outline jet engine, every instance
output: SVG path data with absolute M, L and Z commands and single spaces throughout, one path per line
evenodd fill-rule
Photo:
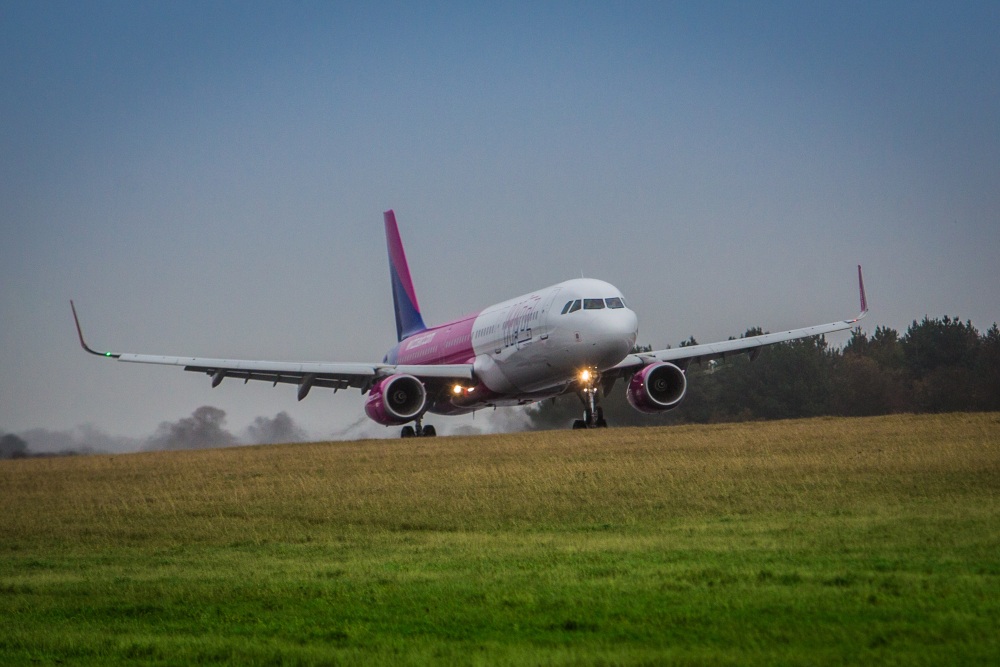
M 665 362 L 650 364 L 634 374 L 627 387 L 626 395 L 629 403 L 637 410 L 644 413 L 655 413 L 667 411 L 677 407 L 686 393 L 686 376 L 680 368 L 673 364 Z
M 424 412 L 426 401 L 426 389 L 420 380 L 410 375 L 396 374 L 380 380 L 373 385 L 365 402 L 365 413 L 374 421 L 384 425 L 400 425 L 414 420 Z

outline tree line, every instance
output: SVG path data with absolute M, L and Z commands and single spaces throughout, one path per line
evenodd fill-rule
M 745 353 L 719 362 L 689 366 L 687 397 L 676 410 L 658 415 L 643 415 L 631 409 L 626 400 L 622 381 L 602 401 L 608 421 L 614 425 L 652 425 L 686 423 L 710 423 L 823 416 L 865 416 L 902 413 L 1000 410 L 1000 331 L 996 323 L 982 334 L 970 322 L 946 317 L 915 320 L 902 336 L 892 328 L 878 326 L 870 337 L 858 327 L 842 348 L 831 348 L 823 337 L 796 340 L 766 347 L 753 363 Z M 576 397 L 563 397 L 554 402 L 549 400 L 531 408 L 528 414 L 534 428 L 562 428 L 583 409 Z M 744 336 L 763 334 L 760 329 L 749 329 Z M 681 346 L 697 343 L 692 337 Z
M 308 440 L 307 432 L 298 426 L 286 412 L 279 412 L 274 418 L 258 417 L 238 435 L 225 428 L 226 412 L 214 406 L 200 406 L 188 417 L 172 422 L 161 422 L 154 434 L 143 439 L 110 436 L 88 425 L 66 432 L 33 429 L 17 434 L 0 432 L 0 459 L 74 455 L 128 451 L 147 451 L 208 448 L 252 444 L 287 443 Z

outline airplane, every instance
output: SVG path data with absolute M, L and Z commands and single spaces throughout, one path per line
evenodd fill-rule
M 649 414 L 673 410 L 685 399 L 688 367 L 693 363 L 709 362 L 744 352 L 753 361 L 764 346 L 850 329 L 868 313 L 861 265 L 857 266 L 861 313 L 853 319 L 780 332 L 648 352 L 633 352 L 638 333 L 638 318 L 616 286 L 597 279 L 576 278 L 510 299 L 442 325 L 429 327 L 424 324 L 393 209 L 383 213 L 398 343 L 377 363 L 284 362 L 183 357 L 97 351 L 86 344 L 73 300 L 71 306 L 81 347 L 89 353 L 118 361 L 176 366 L 210 375 L 213 389 L 228 378 L 297 385 L 297 400 L 303 400 L 314 387 L 339 389 L 357 388 L 366 396 L 364 408 L 369 419 L 386 426 L 402 426 L 401 437 L 436 436 L 435 426 L 423 423 L 426 414 L 459 415 L 490 407 L 524 405 L 566 394 L 577 394 L 583 405 L 583 416 L 572 423 L 574 429 L 607 427 L 600 401 L 620 378 L 624 381 L 627 400 L 635 410 Z

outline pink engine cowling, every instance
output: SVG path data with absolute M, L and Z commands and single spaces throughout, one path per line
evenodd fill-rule
M 680 368 L 673 364 L 665 362 L 650 364 L 634 374 L 628 385 L 626 393 L 628 402 L 637 410 L 644 413 L 656 413 L 670 410 L 678 406 L 686 393 L 686 376 Z
M 385 425 L 401 425 L 414 420 L 424 412 L 426 401 L 426 389 L 419 379 L 410 375 L 396 374 L 377 381 L 370 391 L 365 403 L 365 413 L 375 422 Z

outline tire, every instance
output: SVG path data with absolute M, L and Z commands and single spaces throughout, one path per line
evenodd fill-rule
M 406 438 L 415 437 L 416 434 L 414 428 L 411 426 L 404 426 L 401 431 L 401 438 Z

